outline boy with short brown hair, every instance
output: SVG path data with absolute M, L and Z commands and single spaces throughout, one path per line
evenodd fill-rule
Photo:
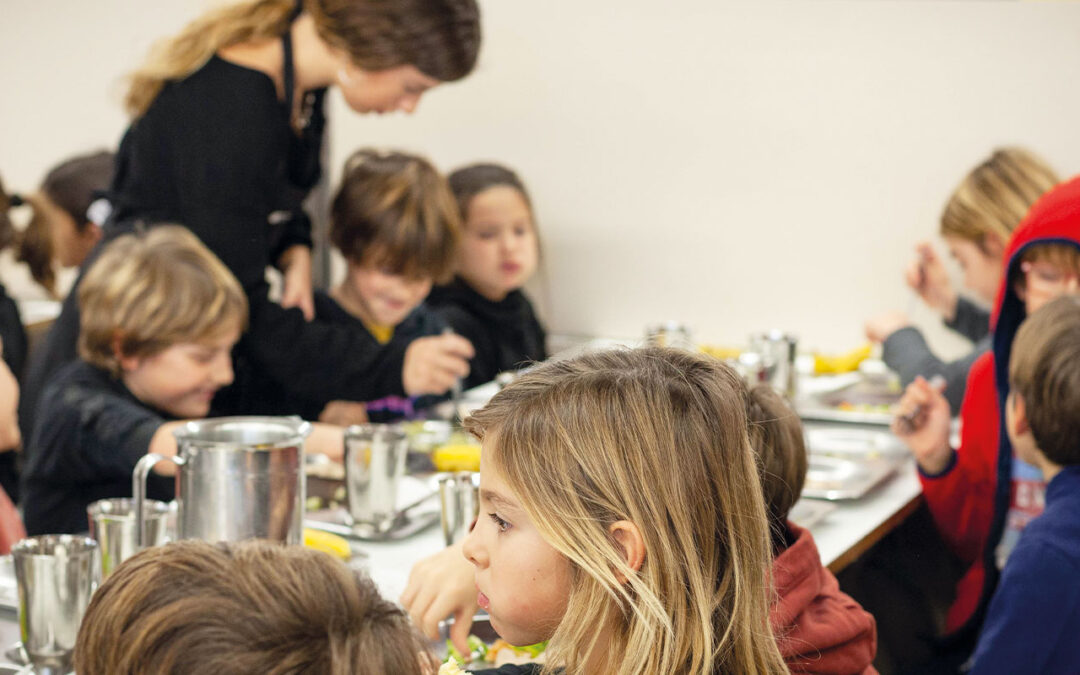
M 189 539 L 145 550 L 124 562 L 93 595 L 78 633 L 73 664 L 81 675 L 149 675 L 159 673 L 178 675 L 284 675 L 289 674 L 350 675 L 354 673 L 403 674 L 433 672 L 435 667 L 426 642 L 413 628 L 405 612 L 380 596 L 370 579 L 321 552 L 257 540 L 214 544 Z
M 1009 370 L 1010 392 L 1005 405 L 1005 427 L 1017 456 L 1040 469 L 1046 481 L 1045 508 L 1023 531 L 1008 560 L 988 610 L 987 618 L 975 652 L 973 673 L 1080 672 L 1080 566 L 1080 297 L 1068 295 L 1052 300 L 1023 323 L 1014 342 Z

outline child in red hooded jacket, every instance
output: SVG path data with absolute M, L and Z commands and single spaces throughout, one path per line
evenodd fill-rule
M 876 651 L 876 624 L 874 618 L 849 596 L 841 592 L 836 578 L 823 566 L 811 532 L 788 521 L 788 514 L 802 491 L 808 464 L 802 427 L 798 417 L 782 398 L 767 385 L 759 385 L 747 391 L 747 413 L 750 444 L 758 456 L 764 495 L 773 539 L 774 559 L 772 570 L 776 595 L 770 611 L 771 622 L 782 655 L 791 672 L 829 675 L 876 674 L 872 664 Z
M 969 567 L 957 586 L 956 598 L 946 618 L 947 633 L 974 635 L 981 623 L 1001 569 L 1024 525 L 1042 511 L 1045 485 L 1038 470 L 1015 457 L 1007 435 L 1001 431 L 1000 410 L 1010 390 L 1007 377 L 1010 349 L 1018 327 L 1025 317 L 1058 295 L 1076 291 L 1080 274 L 1080 176 L 1056 186 L 1037 201 L 1015 231 L 1007 248 L 1005 272 L 992 318 L 993 350 L 979 358 L 970 371 L 963 407 L 960 446 L 956 451 L 948 444 L 949 410 L 944 397 L 921 378 L 910 384 L 899 406 L 902 412 L 911 412 L 921 406 L 912 431 L 895 425 L 894 431 L 908 444 L 917 459 L 925 500 L 943 537 Z

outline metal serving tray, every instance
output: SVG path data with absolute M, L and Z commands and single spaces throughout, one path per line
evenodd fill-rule
M 891 433 L 875 428 L 861 428 L 853 426 L 833 426 L 817 427 L 809 426 L 804 433 L 808 454 L 822 455 L 861 460 L 885 458 L 898 459 L 906 457 L 909 453 L 904 443 Z
M 812 420 L 881 426 L 889 426 L 894 416 L 894 408 L 903 393 L 879 381 L 863 379 L 831 391 L 808 394 L 797 401 L 795 407 L 800 417 L 805 420 Z
M 817 499 L 836 500 L 858 499 L 896 472 L 897 464 L 894 460 L 882 459 L 853 460 L 829 456 L 811 454 L 808 458 L 809 464 L 802 497 Z

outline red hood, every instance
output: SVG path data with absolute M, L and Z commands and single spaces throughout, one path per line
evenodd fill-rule
M 992 314 L 991 325 L 995 329 L 1003 313 L 1014 310 L 1013 303 L 1019 301 L 1009 283 L 1010 273 L 1019 262 L 1019 254 L 1034 242 L 1068 242 L 1080 246 L 1080 175 L 1059 184 L 1044 194 L 1032 207 L 1014 231 L 1009 241 L 1005 257 L 1005 269 Z M 1024 306 L 1020 303 L 1021 312 Z
M 775 558 L 773 565 L 773 577 L 777 598 L 771 609 L 771 621 L 782 654 L 791 672 L 839 675 L 876 673 L 871 664 L 876 652 L 876 624 L 874 618 L 850 597 L 840 591 L 836 578 L 822 565 L 816 545 L 809 531 L 789 523 L 788 528 L 796 538 L 795 542 Z

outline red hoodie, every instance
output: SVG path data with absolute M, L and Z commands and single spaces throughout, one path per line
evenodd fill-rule
M 876 623 L 873 617 L 851 598 L 840 591 L 836 578 L 822 565 L 816 545 L 809 531 L 788 523 L 788 528 L 797 540 L 776 557 L 772 566 L 774 584 L 778 597 L 771 608 L 770 617 L 780 650 L 791 672 L 827 675 L 873 675 L 877 672 L 871 665 L 876 652 Z
M 950 465 L 937 476 L 920 475 L 927 504 L 942 534 L 962 560 L 970 566 L 958 584 L 956 598 L 946 618 L 946 630 L 953 633 L 968 624 L 977 625 L 996 585 L 998 574 L 993 553 L 1001 537 L 1010 501 L 1013 453 L 999 413 L 1008 394 L 1008 362 L 1013 339 L 1026 314 L 1023 302 L 1009 283 L 1019 266 L 1022 253 L 1034 243 L 1065 243 L 1080 247 L 1080 176 L 1050 190 L 1037 201 L 1012 235 L 1005 258 L 1005 269 L 991 322 L 994 333 L 992 351 L 980 357 L 970 369 L 961 415 L 961 442 Z

